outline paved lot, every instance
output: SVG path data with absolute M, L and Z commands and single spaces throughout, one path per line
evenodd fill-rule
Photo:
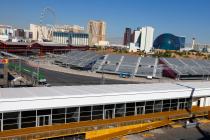
M 63 86 L 80 85 L 94 85 L 101 84 L 102 82 L 101 73 L 99 77 L 93 77 L 89 75 L 88 74 L 88 72 L 86 72 L 87 74 L 89 76 L 81 75 L 82 74 L 73 73 L 73 74 L 61 71 L 61 72 L 53 70 L 47 69 L 46 69 L 42 67 L 42 68 L 39 69 L 40 73 L 42 73 L 45 77 L 47 79 L 47 83 L 51 84 L 53 86 Z M 142 83 L 144 82 L 128 81 L 118 80 L 106 78 L 106 75 L 104 75 L 104 84 L 129 84 Z M 38 69 L 34 68 L 34 65 L 30 65 L 29 63 L 22 62 L 22 67 L 29 69 L 34 69 L 32 70 L 36 72 L 37 70 Z M 29 76 L 30 78 L 30 75 Z
M 40 69 L 40 72 L 44 73 L 45 76 L 47 80 L 47 82 L 53 86 L 60 86 L 77 85 L 94 85 L 101 84 L 102 82 L 101 78 L 86 76 L 71 74 L 59 72 L 49 70 L 45 69 Z M 133 84 L 137 82 L 124 81 L 108 79 L 105 79 L 104 83 L 107 84 L 129 84 L 127 83 Z

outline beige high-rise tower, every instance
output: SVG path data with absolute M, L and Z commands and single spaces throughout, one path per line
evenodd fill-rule
M 89 45 L 92 46 L 100 43 L 98 42 L 100 41 L 105 41 L 106 31 L 106 24 L 105 22 L 100 20 L 101 21 L 90 20 L 88 23 L 88 27 L 87 27 L 89 35 Z

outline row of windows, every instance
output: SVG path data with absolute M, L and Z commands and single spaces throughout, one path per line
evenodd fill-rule
M 54 32 L 53 35 L 54 36 L 68 37 L 72 38 L 70 37 L 84 38 L 88 38 L 89 35 L 87 34 L 82 34 L 68 33 L 58 33 Z
M 22 128 L 39 126 L 55 124 L 60 123 L 67 123 L 81 121 L 85 121 L 101 119 L 109 119 L 117 117 L 130 116 L 141 114 L 153 113 L 157 112 L 168 111 L 172 111 L 181 109 L 190 108 L 191 106 L 191 101 L 189 98 L 183 99 L 160 100 L 154 101 L 137 102 L 131 103 L 126 103 L 114 104 L 104 105 L 88 106 L 76 107 L 66 108 L 52 109 L 38 110 L 28 111 L 16 112 L 0 113 L 0 122 L 1 130 L 5 130 Z

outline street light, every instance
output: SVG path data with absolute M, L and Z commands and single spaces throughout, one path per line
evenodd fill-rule
M 104 66 L 110 63 L 108 62 L 110 61 L 105 61 L 102 65 L 102 71 L 101 84 L 103 85 L 105 83 L 104 70 Z

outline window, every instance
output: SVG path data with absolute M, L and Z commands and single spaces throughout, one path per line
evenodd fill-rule
M 111 105 L 105 105 L 105 108 L 103 109 L 114 109 L 115 105 L 113 104 L 109 104 Z
M 51 115 L 51 110 L 49 109 L 45 110 L 37 110 L 37 116 L 42 115 Z
M 2 130 L 1 125 L 2 127 L 2 113 L 0 113 L 0 132 Z
M 60 108 L 62 109 L 53 109 L 52 112 L 52 122 L 53 124 L 60 123 L 65 123 L 65 108 Z
M 126 103 L 126 116 L 130 116 L 135 115 L 135 103 Z
M 178 103 L 178 99 L 172 99 L 171 102 L 170 110 L 173 111 L 173 110 L 177 110 Z
M 4 64 L 0 64 L 0 69 L 3 69 L 4 68 Z
M 146 113 L 153 113 L 153 111 L 154 101 L 146 101 L 145 112 Z
M 163 100 L 163 107 L 162 111 L 169 111 L 170 109 L 170 100 Z
M 163 101 L 161 100 L 157 100 L 156 102 L 155 100 L 154 107 L 154 112 L 161 112 L 162 110 Z
M 142 102 L 136 102 L 136 106 L 145 106 L 145 102 L 144 101 Z
M 0 79 L 4 79 L 4 75 L 2 74 L 0 74 Z
M 80 107 L 80 121 L 86 121 L 91 120 L 91 106 L 87 106 L 83 107 Z
M 103 105 L 99 105 L 97 106 L 93 106 L 92 111 L 92 120 L 103 119 Z
M 115 117 L 123 117 L 125 114 L 125 104 L 116 104 L 115 115 Z
M 183 99 L 179 99 L 179 102 L 185 102 L 185 98 L 181 98 Z
M 16 129 L 20 128 L 18 127 L 19 125 L 19 112 L 11 112 L 9 113 L 3 113 L 3 130 Z
M 36 111 L 24 111 L 22 112 L 21 113 L 21 128 L 31 127 L 35 127 L 36 125 Z
M 67 108 L 66 117 L 66 122 L 69 122 L 67 123 L 71 122 L 75 122 L 79 121 L 78 114 L 79 116 L 79 107 L 74 107 L 70 108 Z

